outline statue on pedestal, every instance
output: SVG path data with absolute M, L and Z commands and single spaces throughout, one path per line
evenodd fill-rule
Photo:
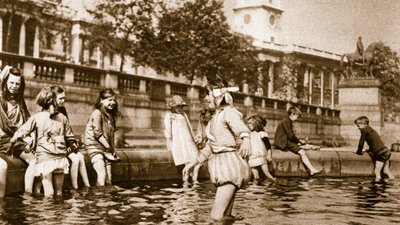
M 384 44 L 381 42 L 374 42 L 369 45 L 365 51 L 364 52 L 364 48 L 361 37 L 359 37 L 357 44 L 357 50 L 353 53 L 347 53 L 342 55 L 341 58 L 341 66 L 343 66 L 344 61 L 343 61 L 345 57 L 347 59 L 346 72 L 347 77 L 356 77 L 360 76 L 373 77 L 372 70 L 375 54 L 378 50 L 383 49 Z M 353 69 L 354 65 L 358 64 L 364 71 L 364 74 L 360 75 L 360 73 L 355 73 Z

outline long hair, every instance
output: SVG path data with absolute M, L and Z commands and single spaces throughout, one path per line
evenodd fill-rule
M 108 115 L 109 115 L 113 118 L 110 118 L 114 126 L 116 125 L 116 119 L 118 115 L 119 111 L 118 110 L 118 104 L 117 102 L 112 110 L 107 110 L 106 112 L 103 106 L 102 107 L 101 101 L 110 97 L 116 96 L 115 92 L 112 89 L 108 88 L 106 89 L 101 90 L 94 106 L 94 108 L 99 110 L 104 114 L 107 116 Z
M 57 95 L 61 94 L 65 92 L 64 89 L 59 86 L 51 86 L 50 88 L 55 95 L 55 98 L 57 98 Z M 61 113 L 68 118 L 68 114 L 65 107 L 63 106 L 58 105 L 58 103 L 56 99 L 54 102 L 54 103 L 57 107 L 58 112 Z
M 247 118 L 248 122 L 249 120 L 253 120 L 254 131 L 259 132 L 264 130 L 264 128 L 267 124 L 267 120 L 265 118 L 258 114 L 254 115 L 253 115 Z
M 7 107 L 5 103 L 6 101 L 15 100 L 17 103 L 21 108 L 21 111 L 25 122 L 30 116 L 29 111 L 28 111 L 24 97 L 25 84 L 25 80 L 21 73 L 21 72 L 18 68 L 12 67 L 7 74 L 6 74 L 1 82 L 1 97 L 3 101 L 2 102 L 2 106 L 5 110 Z M 7 86 L 7 82 L 10 76 L 10 74 L 21 78 L 21 83 L 17 94 L 16 95 L 12 95 L 9 90 Z

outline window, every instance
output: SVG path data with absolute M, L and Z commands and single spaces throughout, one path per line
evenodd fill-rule
M 245 14 L 247 15 L 244 15 L 244 22 L 245 24 L 249 24 L 251 20 L 251 16 L 249 14 Z

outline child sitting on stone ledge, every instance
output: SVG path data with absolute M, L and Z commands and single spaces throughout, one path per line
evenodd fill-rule
M 276 148 L 286 151 L 290 151 L 300 156 L 302 162 L 305 166 L 310 176 L 313 176 L 322 172 L 322 170 L 318 170 L 314 168 L 306 154 L 305 150 L 300 147 L 301 145 L 305 145 L 306 143 L 302 141 L 297 137 L 293 128 L 293 123 L 301 116 L 301 112 L 299 108 L 293 106 L 288 109 L 287 114 L 288 114 L 284 119 L 280 121 L 278 125 L 275 133 L 274 144 Z

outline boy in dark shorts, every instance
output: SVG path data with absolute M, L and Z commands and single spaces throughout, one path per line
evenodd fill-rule
M 287 112 L 288 116 L 281 120 L 278 125 L 275 134 L 274 144 L 276 148 L 286 151 L 290 151 L 300 156 L 302 162 L 305 166 L 311 177 L 322 172 L 322 170 L 318 170 L 313 167 L 304 149 L 299 146 L 306 144 L 297 137 L 293 128 L 293 123 L 301 116 L 301 112 L 298 108 L 293 106 L 289 108 Z
M 391 155 L 390 151 L 384 144 L 381 138 L 377 132 L 373 128 L 369 126 L 369 119 L 365 116 L 361 116 L 354 121 L 361 133 L 361 135 L 356 153 L 357 155 L 362 155 L 363 151 L 364 142 L 368 142 L 369 148 L 368 152 L 374 164 L 375 181 L 377 182 L 382 179 L 381 172 L 387 175 L 390 180 L 395 178 L 389 168 L 389 160 Z

